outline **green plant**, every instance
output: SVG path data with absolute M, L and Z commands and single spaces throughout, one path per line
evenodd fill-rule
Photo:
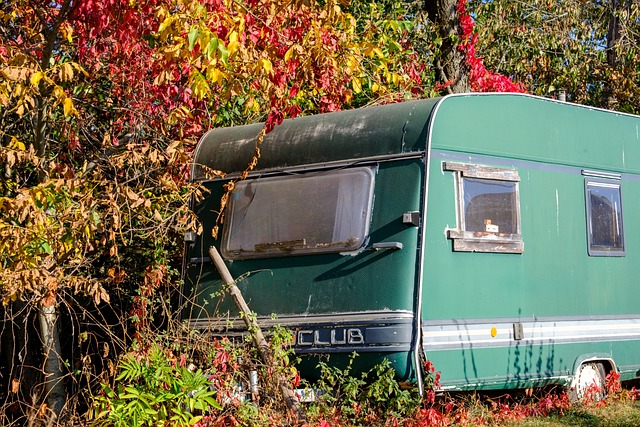
M 292 346 L 293 342 L 293 333 L 288 329 L 279 325 L 277 325 L 269 331 L 269 347 L 277 366 L 281 369 L 281 373 L 287 377 L 297 377 L 297 371 L 294 365 L 299 361 Z
M 369 424 L 392 417 L 402 417 L 411 415 L 422 401 L 416 389 L 402 389 L 395 378 L 395 374 L 390 362 L 386 359 L 358 377 L 352 373 L 353 364 L 357 354 L 353 353 L 347 366 L 343 369 L 334 366 L 330 366 L 325 362 L 319 362 L 320 378 L 315 387 L 324 393 L 313 412 L 323 413 L 337 411 L 341 416 L 357 422 Z
M 364 396 L 368 403 L 384 413 L 393 413 L 399 415 L 410 415 L 420 403 L 422 399 L 416 389 L 402 389 L 395 377 L 395 372 L 386 358 L 381 363 L 375 366 L 367 373 L 362 375 L 364 379 L 370 378 L 375 380 L 368 384 L 364 391 Z
M 315 386 L 323 393 L 321 402 L 328 406 L 339 406 L 342 411 L 347 415 L 353 413 L 352 409 L 358 402 L 359 395 L 362 389 L 367 384 L 364 380 L 351 375 L 354 359 L 358 356 L 354 352 L 350 358 L 347 366 L 343 369 L 329 365 L 322 360 L 318 365 L 320 372 L 320 379 Z
M 216 391 L 211 389 L 207 377 L 200 369 L 194 370 L 187 368 L 185 363 L 176 363 L 164 348 L 153 343 L 146 354 L 128 353 L 119 364 L 119 375 L 115 378 L 116 384 L 113 388 L 105 383 L 101 384 L 104 393 L 94 398 L 92 414 L 97 425 L 130 426 L 189 426 L 199 421 L 204 413 L 221 407 L 215 398 Z

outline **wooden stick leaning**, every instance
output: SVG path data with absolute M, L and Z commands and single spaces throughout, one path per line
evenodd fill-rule
M 216 248 L 212 246 L 209 249 L 209 255 L 218 271 L 225 285 L 227 291 L 231 296 L 251 336 L 263 362 L 273 370 L 287 407 L 295 414 L 299 421 L 305 421 L 306 417 L 293 391 L 288 385 L 286 379 L 281 375 L 277 369 L 275 361 L 269 350 L 269 346 L 253 314 L 246 303 L 242 294 Z

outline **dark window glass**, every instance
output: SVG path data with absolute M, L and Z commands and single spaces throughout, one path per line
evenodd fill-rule
M 487 233 L 494 233 L 499 235 L 508 234 L 518 234 L 518 209 L 516 195 L 517 182 L 485 179 L 463 178 L 463 200 L 464 222 L 464 231 Z
M 586 192 L 587 208 L 588 234 L 589 254 L 599 256 L 624 256 L 624 241 L 622 211 L 621 194 L 620 185 L 615 183 L 587 180 L 585 188 Z
M 453 240 L 453 250 L 464 252 L 486 252 L 521 254 L 525 251 L 521 233 L 519 187 L 520 178 L 517 170 L 500 168 L 489 166 L 451 162 L 443 162 L 443 169 L 453 171 L 456 187 L 456 206 L 457 228 L 447 230 L 447 237 Z
M 238 182 L 232 195 L 223 239 L 222 252 L 226 258 L 235 259 L 293 255 L 312 253 L 353 251 L 363 247 L 368 230 L 373 193 L 374 174 L 371 168 L 357 168 L 321 173 L 258 179 Z

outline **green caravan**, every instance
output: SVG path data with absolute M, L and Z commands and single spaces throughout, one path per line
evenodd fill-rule
M 217 247 L 259 321 L 267 328 L 278 324 L 293 330 L 303 374 L 312 378 L 319 357 L 328 356 L 329 363 L 344 364 L 355 351 L 360 370 L 388 358 L 399 380 L 421 384 L 423 361 L 430 360 L 441 374 L 441 387 L 446 390 L 510 389 L 561 383 L 579 394 L 592 383 L 602 385 L 606 374 L 615 370 L 624 381 L 640 377 L 640 220 L 636 211 L 640 205 L 640 117 L 520 94 L 462 94 L 285 120 L 263 139 L 259 164 L 245 179 L 235 181 L 222 221 L 217 221 L 226 182 L 237 179 L 253 156 L 262 124 L 212 130 L 203 136 L 195 152 L 192 178 L 209 190 L 204 199 L 193 206 L 206 231 L 188 239 L 184 263 L 185 294 L 194 302 L 182 314 L 192 327 L 230 335 L 242 332 L 231 298 L 220 296 L 221 280 L 207 254 L 210 246 Z M 223 179 L 210 174 L 212 169 L 227 173 Z M 214 239 L 210 230 L 220 225 L 219 237 Z

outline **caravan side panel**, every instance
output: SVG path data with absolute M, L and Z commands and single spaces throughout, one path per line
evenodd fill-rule
M 424 347 L 427 356 L 442 373 L 442 386 L 461 389 L 529 387 L 533 384 L 568 381 L 582 359 L 591 357 L 614 361 L 624 380 L 634 378 L 640 366 L 640 316 L 637 302 L 640 298 L 640 288 L 636 283 L 640 261 L 640 225 L 633 210 L 640 204 L 640 141 L 638 134 L 639 118 L 534 98 L 512 95 L 447 97 L 435 114 L 432 132 L 423 282 L 422 326 Z M 458 199 L 455 172 L 446 169 L 446 161 L 516 171 L 519 177 L 519 199 L 523 253 L 455 251 L 451 231 L 459 227 L 461 212 L 456 210 Z M 586 179 L 601 182 L 621 190 L 625 251 L 611 256 L 589 256 L 585 185 Z

